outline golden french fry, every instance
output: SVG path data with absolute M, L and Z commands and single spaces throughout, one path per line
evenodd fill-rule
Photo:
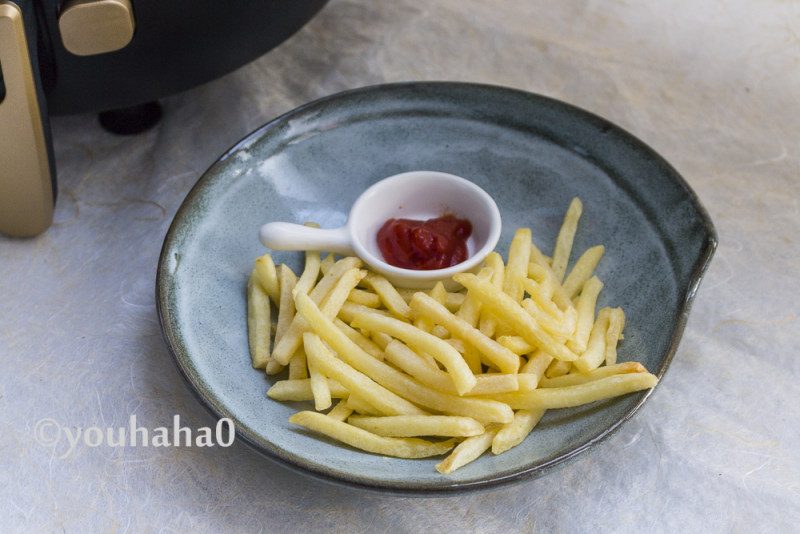
M 289 422 L 308 428 L 356 448 L 377 454 L 402 458 L 421 458 L 440 455 L 452 449 L 455 440 L 450 440 L 439 442 L 431 442 L 416 438 L 394 438 L 378 436 L 362 429 L 319 413 L 310 411 L 302 411 L 294 414 L 289 418 Z
M 570 315 L 566 313 L 562 314 L 561 320 L 552 316 L 540 308 L 536 302 L 532 299 L 525 299 L 521 302 L 522 306 L 541 326 L 545 330 L 557 341 L 564 341 L 573 334 L 577 321 L 577 313 L 574 311 L 569 320 L 564 319 Z
M 354 411 L 347 405 L 347 401 L 340 400 L 328 413 L 327 416 L 340 421 L 345 421 Z
M 375 293 L 366 290 L 355 288 L 351 292 L 348 298 L 348 301 L 372 308 L 377 308 L 381 306 L 381 301 L 379 296 Z
M 335 253 L 328 253 L 325 258 L 322 259 L 320 265 L 320 271 L 323 275 L 327 275 L 329 271 L 333 268 L 333 266 L 336 262 Z
M 295 379 L 308 378 L 308 369 L 306 355 L 304 350 L 301 346 L 290 359 L 288 366 L 289 366 L 289 379 Z
M 625 314 L 621 308 L 614 308 L 610 310 L 609 323 L 606 338 L 605 365 L 614 365 L 617 361 L 617 345 L 619 340 L 623 338 L 622 333 L 625 323 Z
M 487 256 L 485 262 L 491 271 L 490 283 L 498 292 L 503 290 L 505 275 L 505 265 L 500 254 L 493 252 Z M 494 337 L 497 326 L 497 319 L 493 313 L 482 306 L 481 309 L 481 315 L 479 323 L 479 329 L 486 335 L 490 337 Z
M 579 358 L 573 362 L 573 366 L 581 373 L 587 373 L 597 368 L 605 361 L 606 349 L 606 338 L 609 324 L 610 308 L 603 308 L 598 313 L 587 343 L 586 348 Z
M 560 376 L 565 375 L 570 372 L 573 363 L 566 361 L 559 360 L 555 360 L 550 363 L 545 373 L 545 377 L 551 378 Z
M 380 436 L 391 437 L 439 436 L 450 437 L 466 437 L 478 435 L 484 433 L 484 426 L 471 417 L 455 416 L 424 415 L 426 416 L 385 416 L 381 417 L 367 416 L 352 416 L 346 421 L 352 425 L 358 427 Z
M 294 401 L 296 402 L 313 400 L 313 395 L 311 387 L 310 379 L 296 379 L 280 380 L 274 383 L 267 392 L 267 395 L 274 400 L 283 401 Z M 328 383 L 332 398 L 347 398 L 349 395 L 349 391 L 337 381 L 328 378 Z
M 432 367 L 425 359 L 403 343 L 397 340 L 392 340 L 385 349 L 386 360 L 413 377 L 422 384 L 435 390 L 454 395 L 458 394 L 449 375 L 436 367 Z M 466 394 L 470 396 L 481 395 L 489 395 L 493 393 L 516 391 L 520 388 L 517 374 L 478 374 L 476 378 L 476 385 Z
M 384 315 L 388 317 L 397 317 L 393 314 L 385 310 L 368 307 L 351 301 L 346 301 L 341 307 L 338 316 L 343 322 L 351 324 L 356 315 L 363 313 L 374 313 Z
M 496 455 L 504 452 L 512 448 L 522 442 L 530 433 L 543 416 L 546 410 L 542 409 L 525 410 L 521 409 L 516 412 L 513 421 L 505 424 L 498 430 L 491 443 L 492 453 Z
M 576 306 L 577 316 L 577 323 L 572 338 L 567 342 L 567 346 L 575 353 L 580 354 L 585 350 L 588 339 L 595 321 L 595 314 L 597 299 L 599 294 L 603 287 L 603 284 L 595 275 L 588 280 L 584 284 Z
M 520 389 L 534 389 L 539 386 L 540 381 L 544 379 L 545 373 L 552 361 L 554 361 L 552 356 L 541 350 L 537 350 L 524 365 L 520 368 L 520 378 L 524 377 L 526 380 L 520 380 Z
M 292 294 L 297 278 L 291 269 L 287 265 L 283 264 L 278 269 L 280 288 L 280 294 L 278 310 L 278 318 L 274 341 L 273 354 L 283 335 L 289 327 L 295 314 L 295 309 Z M 288 364 L 289 357 L 294 353 L 293 349 L 286 357 L 277 360 L 280 364 L 284 365 Z
M 553 278 L 547 276 L 540 282 L 531 278 L 525 277 L 520 280 L 525 290 L 542 310 L 555 318 L 562 319 L 564 315 L 552 299 L 554 288 Z
M 475 297 L 467 294 L 464 299 L 461 306 L 457 310 L 447 309 L 455 314 L 460 318 L 473 327 L 478 327 L 480 318 L 481 306 L 481 301 Z M 481 279 L 486 280 L 490 280 L 492 276 L 492 269 L 488 267 L 484 267 L 477 275 Z
M 618 374 L 633 373 L 646 373 L 647 369 L 639 362 L 624 362 L 615 364 L 602 366 L 588 373 L 574 373 L 552 378 L 542 378 L 540 382 L 540 387 L 546 388 L 555 387 L 562 387 L 582 384 L 606 377 Z
M 442 363 L 450 374 L 459 394 L 463 394 L 467 392 L 475 385 L 476 379 L 461 355 L 452 346 L 440 339 L 416 328 L 412 325 L 393 318 L 369 313 L 361 313 L 354 318 L 351 325 L 356 328 L 363 328 L 373 331 L 380 331 L 402 340 L 415 349 L 429 354 Z
M 306 251 L 304 269 L 295 286 L 295 290 L 299 290 L 308 293 L 315 286 L 320 273 L 321 257 L 320 251 Z M 305 223 L 305 226 L 319 228 L 319 225 L 315 223 Z
M 418 414 L 424 414 L 424 411 L 374 381 L 369 377 L 333 355 L 327 347 L 322 343 L 321 336 L 325 336 L 326 341 L 331 333 L 337 334 L 358 350 L 357 346 L 351 342 L 319 311 L 319 316 L 328 321 L 330 327 L 327 331 L 319 332 L 319 336 L 307 331 L 302 337 L 308 353 L 313 353 L 315 365 L 325 376 L 332 378 L 341 384 L 353 393 L 357 394 L 385 415 Z M 362 351 L 360 352 L 372 362 L 381 363 Z M 297 293 L 298 301 L 302 297 L 306 297 L 308 302 L 314 303 L 308 297 L 301 293 Z M 316 321 L 309 321 L 315 331 Z
M 448 291 L 446 296 L 445 305 L 449 310 L 455 312 L 463 305 L 466 295 L 463 291 L 458 291 L 454 292 Z M 407 303 L 419 289 L 409 288 L 398 288 L 395 289 Z
M 320 354 L 325 351 L 327 357 L 332 358 L 334 357 L 316 334 L 306 332 L 303 336 L 304 347 L 307 357 L 309 377 L 316 410 L 321 411 L 328 409 L 331 405 L 331 392 L 325 375 L 323 370 L 324 366 L 319 364 L 319 359 L 325 357 Z
M 573 305 L 572 301 L 564 290 L 559 280 L 557 280 L 549 265 L 545 263 L 545 259 L 533 244 L 531 257 L 535 259 L 529 265 L 528 276 L 536 281 L 545 288 L 545 291 L 549 292 L 550 297 L 559 309 L 565 310 Z M 533 251 L 537 252 L 534 255 Z
M 334 321 L 335 326 L 341 330 L 345 335 L 362 349 L 378 360 L 383 360 L 385 356 L 382 349 L 373 341 L 364 335 L 359 331 L 353 328 L 339 318 L 335 318 Z
M 541 348 L 558 359 L 568 361 L 578 359 L 576 355 L 565 346 L 556 342 L 517 302 L 503 292 L 496 292 L 489 283 L 482 281 L 472 274 L 466 273 L 459 273 L 452 278 L 475 293 L 483 302 L 483 306 L 488 308 L 515 329 L 521 337 L 533 345 Z
M 306 317 L 315 332 L 336 351 L 340 359 L 378 383 L 393 391 L 402 391 L 404 398 L 418 405 L 430 408 L 446 414 L 470 416 L 483 423 L 500 422 L 509 422 L 513 417 L 513 413 L 509 407 L 501 403 L 485 399 L 462 398 L 454 395 L 449 395 L 424 386 L 407 375 L 367 354 L 354 343 L 320 312 L 314 303 L 306 296 L 298 293 L 296 303 L 298 311 Z M 335 378 L 330 372 L 326 371 L 327 376 Z M 372 404 L 372 399 L 366 399 Z
M 424 293 L 419 292 L 412 299 L 410 303 L 411 309 L 434 322 L 443 326 L 453 335 L 472 345 L 498 367 L 503 373 L 516 373 L 519 368 L 519 360 L 518 356 L 465 321 L 456 315 L 449 312 L 446 308 Z
M 509 405 L 514 409 L 552 409 L 573 407 L 630 393 L 652 388 L 658 383 L 658 379 L 655 375 L 648 373 L 628 373 L 609 376 L 585 383 L 571 386 L 544 388 L 539 388 L 534 390 L 494 395 L 492 398 Z
M 324 314 L 329 317 L 335 317 L 357 283 L 365 276 L 365 272 L 356 268 L 350 268 L 341 273 L 340 277 L 334 281 L 332 276 L 329 280 L 333 280 L 333 285 L 327 293 L 320 298 L 320 306 Z M 272 358 L 283 365 L 300 346 L 302 342 L 302 334 L 309 330 L 309 326 L 302 316 L 295 316 L 283 336 L 278 340 L 273 348 Z M 315 287 L 311 292 L 310 297 L 319 296 Z M 339 274 L 340 270 L 336 270 L 335 274 Z M 331 272 L 335 270 L 336 264 Z
M 391 283 L 384 276 L 370 272 L 362 281 L 371 287 L 380 298 L 388 310 L 398 316 L 408 320 L 413 319 L 413 313 L 406 302 Z
M 257 258 L 254 262 L 259 281 L 262 286 L 276 306 L 280 304 L 280 284 L 278 278 L 277 271 L 272 258 L 270 254 L 266 254 Z
M 578 222 L 582 213 L 582 203 L 578 198 L 574 198 L 571 202 L 568 208 L 557 237 L 552 260 L 552 271 L 559 283 L 563 280 L 569 260 L 572 248 L 574 238 L 577 228 Z
M 357 414 L 376 416 L 383 416 L 385 415 L 357 394 L 350 394 L 346 400 L 346 406 L 352 411 Z
M 279 373 L 285 369 L 285 366 L 278 363 L 275 359 L 271 358 L 268 362 L 266 368 L 266 375 L 275 375 Z
M 486 430 L 483 434 L 468 438 L 459 444 L 447 458 L 435 466 L 436 470 L 443 474 L 448 474 L 473 461 L 491 447 L 493 439 L 500 428 L 495 426 Z
M 562 285 L 565 292 L 570 299 L 574 299 L 579 293 L 583 285 L 592 275 L 604 253 L 604 245 L 599 245 L 588 249 L 581 255 L 564 281 Z
M 527 277 L 528 267 L 530 260 L 532 241 L 531 229 L 527 228 L 517 229 L 510 245 L 508 259 L 505 268 L 503 284 L 503 290 L 517 302 L 521 302 L 524 294 L 524 289 L 521 284 L 521 279 Z
M 520 355 L 528 354 L 536 350 L 536 347 L 524 340 L 522 337 L 514 335 L 498 336 L 496 341 L 508 349 L 515 354 Z
M 270 339 L 271 335 L 270 316 L 270 306 L 269 297 L 260 282 L 254 268 L 249 278 L 247 288 L 247 316 L 248 338 L 252 367 L 260 369 L 266 367 L 270 357 Z

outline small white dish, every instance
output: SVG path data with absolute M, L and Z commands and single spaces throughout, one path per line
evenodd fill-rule
M 412 288 L 430 288 L 439 280 L 451 289 L 455 283 L 450 279 L 456 273 L 474 271 L 496 246 L 501 232 L 501 217 L 498 207 L 490 195 L 469 180 L 447 173 L 432 171 L 412 171 L 391 176 L 374 184 L 363 192 L 354 203 L 343 228 L 323 229 L 285 222 L 271 222 L 260 227 L 259 238 L 263 245 L 274 250 L 318 250 L 359 257 L 364 263 L 399 287 Z M 377 243 L 378 231 L 386 221 L 392 218 L 425 220 L 447 215 L 469 220 L 472 225 L 472 233 L 467 241 L 468 256 L 465 261 L 448 268 L 432 270 L 415 270 L 396 267 L 385 261 Z

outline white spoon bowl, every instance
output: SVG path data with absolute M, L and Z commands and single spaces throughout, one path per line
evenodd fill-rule
M 438 281 L 444 282 L 448 290 L 458 286 L 450 279 L 455 273 L 475 271 L 496 245 L 500 237 L 501 219 L 496 203 L 484 190 L 468 180 L 451 174 L 433 171 L 414 171 L 395 175 L 375 183 L 362 193 L 352 206 L 345 226 L 335 229 L 320 229 L 292 223 L 272 222 L 261 226 L 259 237 L 263 245 L 274 250 L 317 250 L 357 256 L 374 271 L 381 274 L 398 287 L 411 288 L 430 288 Z M 472 233 L 467 241 L 468 256 L 466 260 L 448 268 L 433 270 L 415 270 L 396 267 L 386 262 L 378 246 L 377 233 L 384 223 L 391 218 L 423 220 L 444 216 L 449 215 L 469 220 L 472 226 Z

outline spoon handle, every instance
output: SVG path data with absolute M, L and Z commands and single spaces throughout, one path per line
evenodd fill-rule
M 344 227 L 333 229 L 321 229 L 292 223 L 278 222 L 272 222 L 261 226 L 259 233 L 259 239 L 265 247 L 275 250 L 293 251 L 306 250 L 320 250 L 345 255 L 354 255 L 348 228 Z

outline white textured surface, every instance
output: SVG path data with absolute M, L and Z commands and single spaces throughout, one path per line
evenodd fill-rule
M 38 239 L 0 241 L 0 532 L 443 532 L 792 532 L 800 521 L 800 429 L 795 412 L 800 400 L 799 315 L 800 265 L 800 3 L 782 0 L 634 1 L 449 0 L 380 2 L 333 0 L 314 21 L 278 49 L 229 76 L 164 101 L 166 115 L 157 129 L 137 137 L 116 137 L 102 132 L 91 115 L 53 119 L 60 192 L 54 227 Z M 573 463 L 537 480 L 498 490 L 455 497 L 422 499 L 379 496 L 322 484 L 275 467 L 239 443 L 229 448 L 75 447 L 46 448 L 33 439 L 36 422 L 49 417 L 65 428 L 124 427 L 133 413 L 142 427 L 169 426 L 177 413 L 184 424 L 197 429 L 212 422 L 181 381 L 162 340 L 154 305 L 155 268 L 162 239 L 175 212 L 191 186 L 218 156 L 254 128 L 306 101 L 347 89 L 386 81 L 455 80 L 505 85 L 555 97 L 602 115 L 646 141 L 677 168 L 699 195 L 717 225 L 721 244 L 698 295 L 682 344 L 661 385 L 643 409 L 620 432 Z

